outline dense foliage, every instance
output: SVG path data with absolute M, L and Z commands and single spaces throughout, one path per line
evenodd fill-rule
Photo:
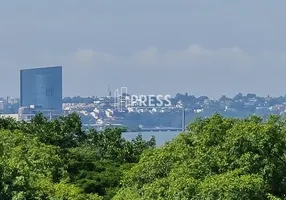
M 259 118 L 254 116 L 246 119 L 240 119 L 224 118 L 219 115 L 215 115 L 210 118 L 197 120 L 190 125 L 188 131 L 162 147 L 144 152 L 139 162 L 130 171 L 126 172 L 122 183 L 122 187 L 113 199 L 118 200 L 133 200 L 140 199 L 149 200 L 154 199 L 181 200 L 194 199 L 198 200 L 237 199 L 249 200 L 258 199 L 285 199 L 286 191 L 286 120 L 272 115 L 265 123 Z
M 11 200 L 9 199 L 21 200 L 27 199 L 32 200 L 40 199 L 63 200 L 76 200 L 111 199 L 119 189 L 120 181 L 124 171 L 130 169 L 134 163 L 138 162 L 140 154 L 147 149 L 155 147 L 155 139 L 153 138 L 149 141 L 144 141 L 140 135 L 131 141 L 124 140 L 121 135 L 124 130 L 119 128 L 111 129 L 107 129 L 101 133 L 94 130 L 84 131 L 82 129 L 81 121 L 78 115 L 74 114 L 51 121 L 49 121 L 39 113 L 30 123 L 21 122 L 17 122 L 12 119 L 4 119 L 0 118 L 0 200 Z
M 41 199 L 45 200 L 91 200 L 101 199 L 130 200 L 150 200 L 154 199 L 171 200 L 217 200 L 240 199 L 244 200 L 261 199 L 277 200 L 286 199 L 286 119 L 275 116 L 271 116 L 266 122 L 255 116 L 245 119 L 225 118 L 217 114 L 205 119 L 198 119 L 190 124 L 186 132 L 159 148 L 155 148 L 155 138 L 145 142 L 140 134 L 130 142 L 122 138 L 122 129 L 118 128 L 98 132 L 94 130 L 82 131 L 79 115 L 73 114 L 53 121 L 49 121 L 39 114 L 30 123 L 18 122 L 11 119 L 0 119 L 0 199 L 7 200 Z

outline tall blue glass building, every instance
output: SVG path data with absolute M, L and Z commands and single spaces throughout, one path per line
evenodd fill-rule
M 54 67 L 37 68 L 31 69 L 25 69 L 20 71 L 20 101 L 21 107 L 28 107 L 32 105 L 41 107 L 42 109 L 57 110 L 62 110 L 62 66 L 56 66 Z

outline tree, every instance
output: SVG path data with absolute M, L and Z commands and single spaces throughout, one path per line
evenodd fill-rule
M 224 118 L 217 114 L 209 118 L 203 119 L 198 119 L 189 125 L 188 132 L 180 134 L 177 138 L 161 147 L 161 148 L 145 151 L 141 157 L 139 163 L 126 173 L 122 181 L 122 187 L 113 199 L 223 199 L 281 199 L 285 198 L 286 192 L 286 156 L 285 152 L 286 146 L 286 120 L 272 115 L 265 123 L 261 118 L 255 116 L 244 119 Z
M 240 93 L 236 95 L 235 95 L 233 99 L 234 100 L 243 100 L 244 96 Z
M 72 184 L 68 183 L 68 177 L 64 167 L 65 165 L 59 154 L 59 148 L 54 146 L 42 144 L 37 138 L 19 132 L 1 131 L 0 134 L 0 159 L 0 199 L 6 200 L 11 199 L 57 199 L 61 200 L 68 199 L 85 199 L 89 197 L 92 199 L 101 199 L 96 195 L 87 195 L 78 187 Z M 62 181 L 58 182 L 59 178 Z
M 116 193 L 120 186 L 120 181 L 123 176 L 124 171 L 129 170 L 139 159 L 143 151 L 155 147 L 155 139 L 153 138 L 149 141 L 143 140 L 141 135 L 130 141 L 125 140 L 121 135 L 126 129 L 118 128 L 108 128 L 100 132 L 93 130 L 83 131 L 80 117 L 76 113 L 50 121 L 39 112 L 29 123 L 23 122 L 18 122 L 10 118 L 6 119 L 0 118 L 0 199 L 6 200 L 11 199 L 52 199 L 56 200 L 111 199 Z
M 32 122 L 26 125 L 27 129 L 22 129 L 23 131 L 36 136 L 40 139 L 40 141 L 46 144 L 49 144 L 61 147 L 62 148 L 68 148 L 75 147 L 85 140 L 86 136 L 86 132 L 82 130 L 82 125 L 80 117 L 75 113 L 50 121 L 46 118 L 39 112 L 31 121 Z

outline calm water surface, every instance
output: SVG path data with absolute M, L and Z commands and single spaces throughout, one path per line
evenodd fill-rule
M 128 140 L 132 140 L 130 139 L 134 138 L 140 133 L 142 134 L 143 139 L 148 140 L 150 139 L 152 135 L 155 136 L 156 141 L 156 145 L 159 146 L 163 145 L 166 141 L 170 141 L 177 136 L 180 132 L 174 131 L 164 131 L 160 132 L 128 132 L 123 133 L 123 137 Z

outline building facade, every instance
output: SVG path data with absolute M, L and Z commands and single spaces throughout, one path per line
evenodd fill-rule
M 33 105 L 37 107 L 41 107 L 42 109 L 55 110 L 62 110 L 62 66 L 56 66 L 54 67 L 50 67 L 29 69 L 25 69 L 20 71 L 20 107 L 29 107 Z
M 23 121 L 29 122 L 30 121 L 34 118 L 36 114 L 40 112 L 41 114 L 49 120 L 52 120 L 57 118 L 61 116 L 64 116 L 64 114 L 63 112 L 59 110 L 55 110 L 43 109 L 40 107 L 31 106 L 29 107 L 20 107 L 18 111 L 18 120 Z

